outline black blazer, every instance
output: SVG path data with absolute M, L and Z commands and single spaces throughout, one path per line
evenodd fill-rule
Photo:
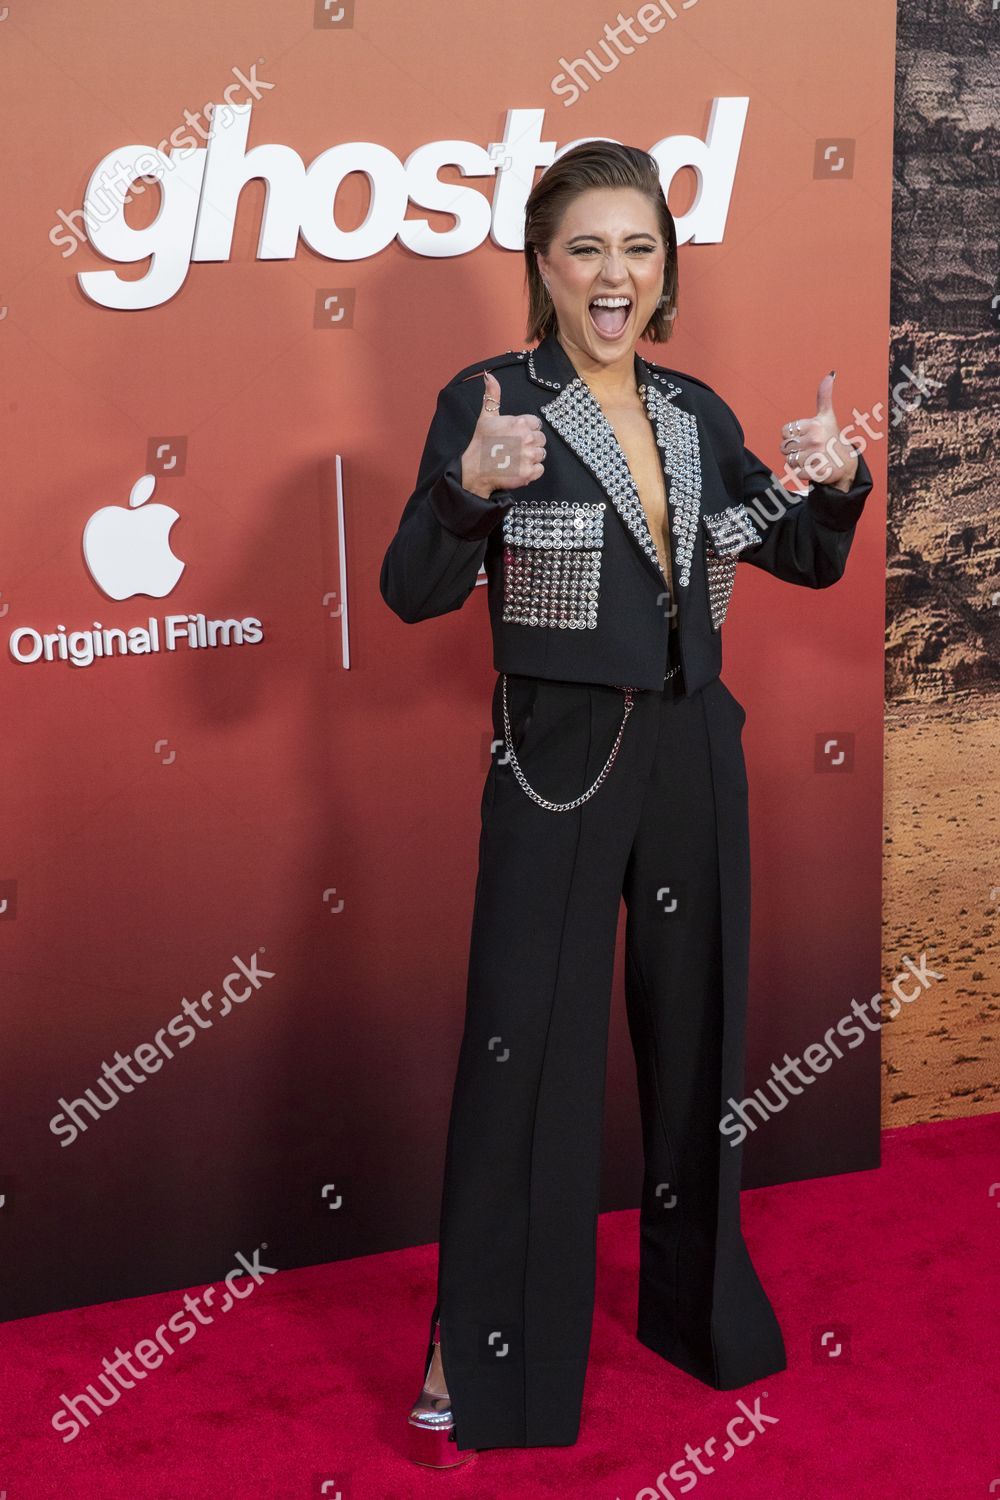
M 846 492 L 819 483 L 797 500 L 744 444 L 744 433 L 730 406 L 703 381 L 635 357 L 636 378 L 663 454 L 676 599 L 672 600 L 626 459 L 602 410 L 553 333 L 532 350 L 512 351 L 465 368 L 441 389 L 412 494 L 384 557 L 379 580 L 383 599 L 400 618 L 411 623 L 458 609 L 474 589 L 480 566 L 485 562 L 496 671 L 661 690 L 668 666 L 668 632 L 675 621 L 684 693 L 692 694 L 721 672 L 721 631 L 739 561 L 746 561 L 788 582 L 819 589 L 840 579 L 872 479 L 860 449 L 854 486 Z M 502 414 L 538 414 L 547 428 L 544 475 L 520 488 L 483 498 L 461 486 L 461 454 L 468 448 L 482 406 L 484 366 L 500 381 Z

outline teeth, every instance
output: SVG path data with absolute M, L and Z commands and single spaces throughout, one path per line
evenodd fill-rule
M 625 296 L 613 297 L 604 296 L 592 299 L 590 306 L 619 307 L 627 307 L 631 305 L 631 300 Z

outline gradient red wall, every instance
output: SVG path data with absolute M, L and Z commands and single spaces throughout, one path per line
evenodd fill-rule
M 680 248 L 680 311 L 672 343 L 643 352 L 711 383 L 737 411 L 752 449 L 778 466 L 781 422 L 813 413 L 820 376 L 836 367 L 837 417 L 876 412 L 886 393 L 894 7 L 680 5 L 570 107 L 552 81 L 603 37 L 605 7 L 342 6 L 195 5 L 90 13 L 54 0 L 42 11 L 10 7 L 0 57 L 7 121 L 0 348 L 3 364 L 2 634 L 4 834 L 0 864 L 6 1315 L 24 1314 L 203 1281 L 264 1240 L 279 1268 L 436 1238 L 447 1110 L 461 1027 L 492 675 L 484 590 L 457 615 L 405 627 L 378 595 L 378 568 L 413 482 L 437 390 L 466 362 L 525 344 L 521 253 L 489 238 L 459 256 L 432 257 L 393 240 L 363 259 L 338 259 L 301 240 L 258 259 L 265 188 L 255 179 L 241 192 L 230 254 L 193 261 L 165 300 L 126 309 L 99 305 L 80 275 L 113 271 L 121 283 L 139 282 L 178 250 L 119 264 L 73 232 L 96 165 L 129 143 L 155 147 L 212 102 L 243 102 L 257 77 L 248 144 L 287 147 L 307 166 L 332 147 L 359 141 L 406 158 L 435 141 L 501 142 L 508 110 L 544 110 L 543 141 L 605 136 L 646 147 L 678 135 L 706 139 L 714 100 L 748 100 L 722 239 Z M 746 706 L 755 883 L 748 1090 L 879 988 L 885 442 L 866 451 L 876 482 L 843 582 L 816 594 L 741 568 L 726 628 L 725 679 Z M 878 1041 L 871 1036 L 746 1144 L 747 1185 L 871 1166 L 878 1160 Z M 110 599 L 87 570 L 83 528 L 148 473 L 178 517 L 169 539 L 184 571 L 168 596 Z M 260 640 L 70 663 L 13 659 L 13 632 L 134 626 L 185 614 L 259 622 Z M 103 1063 L 152 1043 L 188 1000 L 193 1039 L 65 1145 L 49 1123 L 97 1080 Z M 641 1143 L 621 994 L 616 995 L 609 1065 L 605 1208 L 636 1203 Z M 188 177 L 194 157 L 170 171 L 170 203 L 197 200 L 203 245 L 224 226 L 225 208 Z M 368 186 L 355 171 L 336 195 L 336 226 L 348 233 L 366 220 Z M 119 246 L 155 223 L 161 188 L 152 183 L 120 214 Z M 853 736 L 853 762 L 836 773 L 815 770 L 816 736 Z M 253 957 L 271 976 L 227 1009 L 222 981 Z M 443 167 L 440 182 L 480 191 L 486 216 L 498 179 Z M 276 225 L 298 204 L 323 241 L 321 194 L 274 205 Z M 696 182 L 685 167 L 668 188 L 682 231 Z M 446 232 L 454 217 L 410 203 L 405 218 Z M 385 197 L 398 179 L 378 153 Z

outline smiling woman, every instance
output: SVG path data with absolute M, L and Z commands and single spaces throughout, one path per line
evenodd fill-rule
M 656 160 L 642 152 L 649 166 L 622 161 L 616 183 L 608 182 L 610 161 L 596 159 L 591 147 L 584 146 L 559 158 L 563 172 L 547 171 L 531 193 L 525 219 L 525 255 L 529 299 L 528 338 L 541 339 L 557 330 L 568 348 L 606 356 L 609 343 L 619 355 L 626 348 L 626 338 L 666 342 L 677 310 L 678 286 L 676 229 L 662 190 Z
M 447 1137 L 436 1308 L 431 1315 L 423 1388 L 408 1417 L 413 1458 L 439 1467 L 469 1460 L 477 1448 L 571 1444 L 577 1439 L 592 1317 L 606 1047 L 619 903 L 627 903 L 625 993 L 636 1064 L 645 1163 L 640 1220 L 637 1339 L 712 1389 L 735 1389 L 785 1367 L 784 1339 L 740 1232 L 740 1146 L 719 1134 L 720 1101 L 742 1097 L 750 914 L 748 790 L 741 738 L 746 712 L 721 680 L 721 629 L 741 559 L 801 587 L 824 588 L 840 579 L 871 480 L 863 459 L 836 429 L 829 377 L 823 377 L 816 416 L 785 424 L 794 477 L 823 448 L 829 480 L 795 496 L 745 444 L 737 416 L 703 380 L 640 357 L 637 340 L 667 341 L 677 312 L 677 239 L 655 161 L 647 152 L 603 140 L 571 148 L 542 175 L 525 205 L 525 254 L 531 347 L 462 369 L 440 392 L 416 482 L 381 567 L 382 597 L 408 623 L 460 609 L 485 564 L 494 649 L 493 745 L 501 747 L 486 776 L 464 1026 Z
M 562 174 L 547 172 L 535 188 L 526 216 L 525 239 L 529 302 L 529 337 L 545 338 L 558 330 L 559 340 L 600 406 L 623 453 L 648 526 L 669 598 L 674 597 L 665 477 L 647 407 L 634 378 L 632 352 L 638 338 L 666 341 L 676 314 L 678 285 L 676 232 L 653 159 L 642 154 L 648 164 L 636 182 L 634 162 L 623 162 L 619 182 L 609 186 L 607 157 L 589 171 L 586 156 Z M 671 629 L 676 629 L 676 615 L 670 612 Z

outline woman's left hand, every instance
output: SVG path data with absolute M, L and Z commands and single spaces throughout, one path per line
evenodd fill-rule
M 787 455 L 788 470 L 804 484 L 821 483 L 846 491 L 852 487 L 857 469 L 857 450 L 841 438 L 839 425 L 833 409 L 832 396 L 835 375 L 833 371 L 823 377 L 818 387 L 815 417 L 800 419 L 782 425 L 781 452 Z M 822 455 L 823 465 L 817 459 L 810 466 L 813 472 L 805 469 L 805 463 L 817 455 Z

